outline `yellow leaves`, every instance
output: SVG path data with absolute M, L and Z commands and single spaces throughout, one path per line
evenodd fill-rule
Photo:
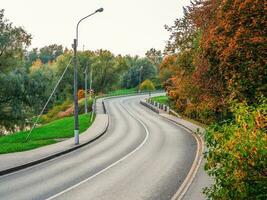
M 237 168 L 234 172 L 234 174 L 235 178 L 239 181 L 245 178 L 246 176 L 246 172 L 242 170 L 238 169 Z
M 236 120 L 239 124 L 241 121 L 241 116 L 239 115 L 237 115 Z
M 245 122 L 244 124 L 243 122 L 242 127 L 245 133 L 247 132 L 247 128 L 248 126 Z
M 41 67 L 43 64 L 41 60 L 39 59 L 38 59 L 32 63 L 32 67 Z
M 143 81 L 140 86 L 140 90 L 149 90 L 147 91 L 155 90 L 155 86 L 154 86 L 153 82 L 147 79 L 148 80 Z
M 226 150 L 231 151 L 232 151 L 236 144 L 237 143 L 233 140 L 229 140 L 226 144 Z
M 30 71 L 31 73 L 41 68 L 43 65 L 42 61 L 39 59 L 37 59 L 37 60 L 33 62 L 31 68 L 30 66 Z
M 260 113 L 260 111 L 258 111 L 256 115 L 254 120 L 255 120 L 256 127 L 259 128 L 263 128 L 267 126 L 267 117 Z

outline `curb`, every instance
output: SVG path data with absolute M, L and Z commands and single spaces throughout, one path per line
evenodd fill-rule
M 64 155 L 73 151 L 89 144 L 95 141 L 105 134 L 108 128 L 110 121 L 109 117 L 107 113 L 105 102 L 106 99 L 118 98 L 127 96 L 144 95 L 149 94 L 147 93 L 141 93 L 139 94 L 130 94 L 106 97 L 100 98 L 101 100 L 102 98 L 102 103 L 104 114 L 107 114 L 108 118 L 108 121 L 105 128 L 103 132 L 98 135 L 94 138 L 91 139 L 84 143 L 70 148 L 46 157 L 23 164 L 0 171 L 0 177 L 6 175 L 22 170 L 39 164 L 53 159 L 60 156 Z M 156 91 L 155 94 L 157 93 L 161 93 L 161 91 Z
M 189 172 L 185 178 L 183 182 L 171 199 L 172 200 L 179 200 L 183 199 L 183 198 L 193 181 L 199 169 L 200 165 L 202 161 L 202 155 L 204 151 L 204 142 L 202 138 L 193 130 L 185 126 L 184 125 L 162 116 L 163 117 L 169 121 L 179 126 L 181 126 L 188 130 L 190 132 L 197 142 L 197 150 L 195 158 Z
M 141 104 L 146 107 L 158 114 L 160 114 L 160 110 L 153 106 L 143 101 L 140 101 L 140 105 Z
M 42 163 L 46 161 L 48 161 L 57 157 L 64 155 L 73 151 L 89 144 L 97 140 L 98 139 L 105 134 L 108 128 L 109 124 L 110 121 L 108 116 L 108 120 L 105 128 L 103 132 L 102 132 L 94 138 L 91 139 L 84 143 L 70 148 L 57 153 L 43 158 L 38 160 L 32 161 L 18 166 L 7 169 L 0 171 L 0 176 L 6 175 L 11 173 L 25 169 L 38 164 Z M 106 107 L 104 102 L 102 102 L 103 108 L 105 111 L 106 109 Z
M 178 126 L 181 126 L 190 132 L 195 139 L 197 143 L 197 149 L 195 158 L 187 175 L 181 185 L 178 189 L 176 193 L 172 196 L 171 200 L 181 200 L 184 196 L 192 183 L 196 175 L 202 161 L 202 155 L 204 151 L 204 142 L 202 138 L 195 131 L 184 125 L 180 123 L 161 115 L 159 109 L 156 109 L 159 111 L 155 111 L 156 108 L 153 107 L 148 104 L 148 103 L 140 101 L 140 105 L 141 104 L 155 112 L 159 114 L 161 117 Z

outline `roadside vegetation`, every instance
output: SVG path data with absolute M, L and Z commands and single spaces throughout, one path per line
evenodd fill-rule
M 73 103 L 71 100 L 67 100 L 60 105 L 56 105 L 44 115 L 42 115 L 38 123 L 38 127 L 35 128 L 31 134 L 28 141 L 25 140 L 29 131 L 20 131 L 15 133 L 0 137 L 0 154 L 16 152 L 24 151 L 29 150 L 56 143 L 69 138 L 73 137 L 73 126 L 74 122 L 73 111 Z M 83 93 L 85 92 L 80 90 L 79 101 L 79 118 L 80 134 L 90 127 L 94 120 L 94 115 L 91 123 L 92 107 L 93 99 L 88 99 L 88 114 L 84 114 L 85 100 Z M 101 95 L 96 98 L 123 95 L 134 94 L 138 93 L 136 88 L 132 88 L 130 89 L 126 89 L 118 90 L 105 94 Z
M 170 101 L 168 96 L 164 95 L 166 96 L 160 96 L 152 97 L 151 99 L 156 102 L 166 105 L 169 105 Z
M 29 49 L 32 38 L 31 34 L 26 32 L 24 28 L 15 26 L 4 17 L 4 10 L 0 10 L 0 79 L 0 135 L 11 134 L 20 130 L 25 130 L 26 127 L 32 126 L 32 123 L 41 110 L 62 73 L 69 64 L 69 67 L 47 107 L 41 120 L 42 123 L 47 123 L 65 116 L 70 116 L 72 110 L 69 106 L 73 98 L 73 66 L 71 61 L 73 54 L 72 50 L 56 44 L 49 44 L 40 48 Z M 95 96 L 108 95 L 119 95 L 133 93 L 138 89 L 140 83 L 147 79 L 151 80 L 157 89 L 161 89 L 161 84 L 159 80 L 158 71 L 159 65 L 162 59 L 162 52 L 152 48 L 148 50 L 145 57 L 116 55 L 108 50 L 102 49 L 93 51 L 87 50 L 78 52 L 78 88 L 80 96 L 84 95 L 84 71 L 88 66 L 88 87 L 90 82 L 90 71 L 92 71 L 92 88 Z
M 208 174 L 215 177 L 215 184 L 209 188 L 205 188 L 205 193 L 209 199 L 257 199 L 262 200 L 267 198 L 266 187 L 267 189 L 267 138 L 266 133 L 267 117 L 267 104 L 266 99 L 260 101 L 258 105 L 249 105 L 246 103 L 239 103 L 234 105 L 231 109 L 234 116 L 234 119 L 215 124 L 208 128 L 205 137 L 206 143 L 209 150 L 207 151 L 205 156 L 207 161 L 205 168 L 208 172 Z
M 166 94 L 165 96 L 156 96 L 151 98 L 151 100 L 152 100 L 161 104 L 167 105 L 168 106 L 172 109 L 175 109 L 175 107 L 173 103 Z M 199 122 L 199 121 L 193 119 L 181 114 L 182 113 L 179 113 L 180 117 L 185 120 L 190 121 L 190 122 L 195 124 L 203 128 L 207 128 L 207 125 Z
M 40 126 L 35 128 L 31 134 L 30 139 L 26 142 L 25 140 L 29 131 L 23 131 L 13 134 L 1 137 L 0 138 L 0 154 L 7 153 L 24 151 L 32 149 L 51 144 L 58 142 L 65 139 L 73 137 L 73 132 L 74 117 L 67 117 L 60 119 L 54 121 Z M 91 124 L 90 120 L 91 116 L 91 113 L 79 115 L 79 121 L 80 133 L 84 132 Z
M 155 90 L 155 86 L 154 86 L 153 82 L 147 79 L 148 80 L 145 80 L 140 84 L 139 89 L 141 91 L 146 91 L 150 92 Z
M 204 190 L 207 199 L 222 199 L 226 200 L 239 199 L 266 199 L 267 177 L 267 142 L 266 131 L 267 107 L 266 103 L 267 89 L 266 44 L 266 7 L 260 0 L 248 0 L 244 1 L 234 0 L 193 0 L 189 6 L 184 8 L 184 16 L 175 20 L 174 24 L 170 26 L 166 25 L 166 29 L 170 32 L 170 38 L 165 49 L 165 56 L 159 68 L 160 78 L 175 110 L 182 115 L 208 125 L 205 137 L 206 144 L 208 148 L 205 154 L 207 161 L 205 168 L 210 176 L 214 178 L 214 184 Z
M 126 95 L 131 94 L 135 94 L 137 93 L 137 89 L 135 88 L 131 88 L 127 89 L 122 89 L 109 92 L 106 94 L 101 95 L 98 97 L 104 97 L 115 96 Z
M 166 30 L 171 34 L 163 53 L 153 48 L 148 50 L 145 57 L 115 55 L 107 50 L 102 50 L 78 52 L 78 68 L 80 111 L 82 112 L 84 104 L 84 73 L 86 66 L 93 71 L 93 91 L 95 96 L 110 96 L 136 93 L 139 89 L 147 91 L 164 88 L 167 93 L 167 97 L 153 97 L 153 100 L 170 105 L 181 115 L 208 125 L 205 137 L 206 144 L 208 148 L 205 154 L 207 161 L 205 168 L 210 176 L 214 178 L 214 184 L 204 190 L 207 198 L 216 200 L 221 199 L 227 200 L 238 199 L 267 199 L 266 191 L 267 163 L 266 149 L 267 143 L 266 131 L 267 107 L 267 94 L 266 35 L 267 31 L 266 20 L 266 6 L 261 0 L 192 0 L 191 4 L 185 8 L 183 17 L 176 19 L 172 25 L 165 25 Z M 73 66 L 71 65 L 50 102 L 41 120 L 44 126 L 36 128 L 39 134 L 34 133 L 28 143 L 23 143 L 25 127 L 32 126 L 33 119 L 37 116 L 61 74 L 71 60 L 73 51 L 55 44 L 45 46 L 39 49 L 27 49 L 31 42 L 31 35 L 22 28 L 13 26 L 9 21 L 4 18 L 4 10 L 0 10 L 0 125 L 0 135 L 21 131 L 20 133 L 0 137 L 0 146 L 1 152 L 11 152 L 20 149 L 26 150 L 56 142 L 56 139 L 73 135 L 71 118 L 72 110 L 73 82 Z M 71 127 L 70 132 L 53 132 L 67 127 L 67 122 Z M 89 117 L 81 114 L 82 121 Z M 2 144 L 10 143 L 9 147 Z

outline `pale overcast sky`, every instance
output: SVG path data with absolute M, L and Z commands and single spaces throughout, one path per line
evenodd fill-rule
M 17 26 L 21 26 L 25 28 L 27 32 L 31 33 L 33 37 L 31 47 L 41 47 L 47 45 L 56 43 L 70 48 L 74 38 L 76 25 L 79 19 L 93 12 L 100 7 L 104 7 L 104 12 L 95 15 L 82 22 L 79 29 L 79 45 L 78 49 L 82 49 L 84 44 L 85 49 L 94 50 L 102 48 L 110 50 L 115 54 L 127 54 L 143 56 L 148 49 L 153 48 L 163 50 L 166 42 L 170 34 L 164 28 L 164 24 L 173 25 L 175 18 L 183 16 L 183 11 L 182 7 L 189 5 L 190 0 L 0 0 L 0 9 L 5 9 L 5 17 L 7 18 Z

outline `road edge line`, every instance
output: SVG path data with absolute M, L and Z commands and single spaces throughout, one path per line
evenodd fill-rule
M 171 200 L 179 200 L 183 199 L 184 196 L 188 190 L 195 178 L 201 164 L 202 160 L 202 155 L 204 151 L 204 143 L 203 139 L 192 130 L 179 123 L 173 121 L 167 118 L 164 118 L 174 123 L 175 125 L 180 126 L 189 130 L 190 134 L 194 137 L 197 142 L 197 150 L 195 158 L 187 175 L 180 187 L 178 189 L 176 193 L 172 196 Z
M 0 171 L 0 177 L 1 177 L 15 173 L 31 167 L 36 166 L 44 162 L 49 161 L 56 158 L 64 155 L 71 152 L 83 147 L 95 141 L 101 137 L 105 134 L 109 126 L 110 121 L 109 118 L 108 114 L 106 114 L 107 116 L 107 121 L 104 127 L 104 130 L 101 132 L 95 137 L 87 141 L 82 144 L 75 146 L 48 156 L 44 157 L 40 159 L 36 160 L 23 164 L 13 167 Z M 103 106 L 105 107 L 104 103 Z
M 184 196 L 188 190 L 192 183 L 198 171 L 202 161 L 202 155 L 204 151 L 204 142 L 201 136 L 200 136 L 193 130 L 182 124 L 175 121 L 164 116 L 159 114 L 162 117 L 168 121 L 176 125 L 186 129 L 188 132 L 189 133 L 193 136 L 197 143 L 197 149 L 195 158 L 188 173 L 183 182 L 178 189 L 176 193 L 172 196 L 171 200 L 181 200 Z
M 119 163 L 123 161 L 129 157 L 141 148 L 146 142 L 150 134 L 148 129 L 146 126 L 141 120 L 134 116 L 135 115 L 128 110 L 121 104 L 122 100 L 120 103 L 120 104 L 126 111 L 127 112 L 137 121 L 144 127 L 146 132 L 146 136 L 142 143 L 138 145 L 135 149 L 118 160 L 110 165 L 103 169 L 91 176 L 76 184 L 52 196 L 45 199 L 46 200 L 51 200 L 79 186 L 88 181 L 89 181 L 95 177 L 103 173 L 111 168 L 115 166 Z
M 193 136 L 197 143 L 197 149 L 195 158 L 187 175 L 178 189 L 176 193 L 172 196 L 171 200 L 181 200 L 184 196 L 188 190 L 192 183 L 194 179 L 195 178 L 201 164 L 203 156 L 202 155 L 204 151 L 204 141 L 202 137 L 193 130 L 186 126 L 178 122 L 166 117 L 160 113 L 158 113 L 159 116 L 176 125 L 186 129 L 189 133 Z M 146 107 L 151 110 L 153 110 L 151 108 L 145 105 L 140 102 L 140 104 Z

